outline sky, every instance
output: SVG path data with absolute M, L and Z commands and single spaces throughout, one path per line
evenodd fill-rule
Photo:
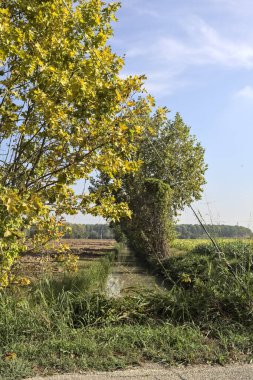
M 237 224 L 253 228 L 253 54 L 253 0 L 122 0 L 122 5 L 117 14 L 118 22 L 114 24 L 114 36 L 111 42 L 112 49 L 120 55 L 125 55 L 125 67 L 121 75 L 144 74 L 148 77 L 144 86 L 155 98 L 158 106 L 165 106 L 171 110 L 170 117 L 178 112 L 205 149 L 205 158 L 208 168 L 206 175 L 207 184 L 204 189 L 202 200 L 193 204 L 195 210 L 200 212 L 206 223 Z M 191 211 L 187 209 L 182 213 L 179 223 L 197 223 Z M 74 222 L 99 223 L 101 219 L 95 219 L 88 216 L 77 216 Z

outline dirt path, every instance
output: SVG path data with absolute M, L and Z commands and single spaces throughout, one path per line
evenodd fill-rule
M 109 379 L 126 380 L 190 380 L 253 380 L 253 364 L 246 364 L 244 365 L 231 365 L 223 367 L 221 366 L 194 366 L 179 368 L 180 367 L 167 369 L 155 365 L 145 366 L 141 368 L 110 372 L 97 372 L 82 374 L 77 374 L 59 375 L 48 377 L 36 377 L 28 380 L 105 380 Z

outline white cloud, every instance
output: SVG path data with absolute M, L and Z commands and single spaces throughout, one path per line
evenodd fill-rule
M 126 56 L 131 62 L 143 67 L 143 72 L 148 76 L 147 89 L 155 95 L 167 95 L 172 93 L 178 89 L 189 85 L 189 81 L 185 81 L 186 73 L 194 67 L 211 67 L 248 70 L 253 68 L 253 45 L 244 41 L 229 38 L 216 30 L 201 19 L 195 16 L 191 16 L 184 20 L 183 27 L 183 33 L 177 36 L 167 35 L 157 36 L 151 37 L 153 41 L 143 40 L 143 37 L 132 47 L 127 51 Z
M 185 28 L 185 38 L 178 38 L 170 36 L 164 36 L 159 38 L 152 44 L 148 46 L 142 42 L 141 46 L 136 46 L 128 51 L 126 55 L 131 58 L 145 56 L 148 60 L 156 58 L 156 59 L 177 67 L 178 65 L 182 68 L 187 68 L 188 66 L 205 65 L 217 65 L 225 67 L 238 68 L 253 68 L 253 45 L 242 41 L 236 41 L 225 37 L 221 35 L 213 28 L 195 16 L 191 23 L 188 22 Z
M 250 100 L 253 100 L 253 87 L 249 85 L 246 85 L 246 86 L 240 89 L 236 94 L 236 96 L 242 98 Z

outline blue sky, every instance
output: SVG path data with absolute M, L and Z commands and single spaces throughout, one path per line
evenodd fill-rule
M 207 182 L 202 201 L 195 203 L 194 207 L 200 211 L 207 223 L 241 224 L 253 228 L 253 78 L 253 1 L 246 0 L 122 0 L 122 6 L 117 15 L 119 21 L 114 26 L 115 35 L 111 42 L 114 51 L 121 55 L 126 54 L 126 63 L 123 74 L 146 74 L 148 79 L 145 87 L 156 99 L 157 105 L 166 106 L 171 110 L 171 117 L 178 111 L 206 150 L 206 161 L 209 168 L 206 175 Z M 179 220 L 183 223 L 195 223 L 195 219 L 187 209 Z M 76 221 L 89 222 L 99 222 L 88 217 L 76 217 Z

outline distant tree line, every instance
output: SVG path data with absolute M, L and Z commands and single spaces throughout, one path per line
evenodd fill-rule
M 113 239 L 114 237 L 114 233 L 112 229 L 106 224 L 68 224 L 68 227 L 70 227 L 63 237 L 66 239 Z
M 223 225 L 205 225 L 209 233 L 215 237 L 226 238 L 243 238 L 252 237 L 253 235 L 252 231 L 248 228 L 241 226 L 235 225 L 237 226 Z M 201 226 L 197 224 L 181 224 L 176 226 L 176 230 L 178 235 L 178 238 L 183 239 L 190 239 L 205 238 L 206 234 Z
M 67 226 L 69 227 L 63 238 L 66 239 L 114 239 L 126 242 L 126 239 L 120 228 L 112 223 L 110 228 L 110 224 L 74 224 L 68 223 Z M 253 237 L 252 231 L 248 228 L 242 226 L 218 225 L 205 225 L 205 226 L 210 234 L 215 237 L 226 238 L 244 238 Z M 176 226 L 176 230 L 177 238 L 182 239 L 191 239 L 206 238 L 206 234 L 201 226 L 197 224 L 180 224 Z M 30 230 L 27 235 L 28 237 L 32 237 L 34 234 L 35 225 Z

